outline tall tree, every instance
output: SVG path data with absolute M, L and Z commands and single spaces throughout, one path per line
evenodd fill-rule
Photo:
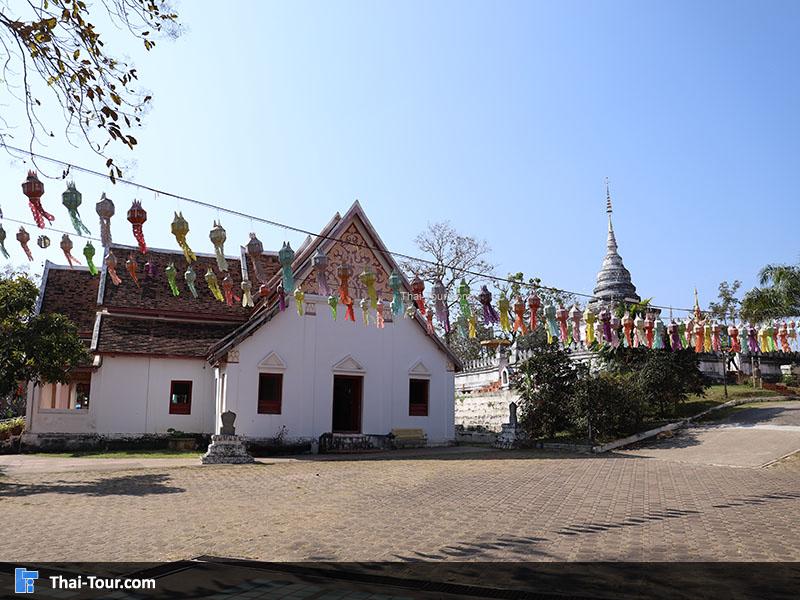
M 753 288 L 744 295 L 741 307 L 741 313 L 744 318 L 754 322 L 772 319 L 796 316 L 800 315 L 800 265 L 767 265 L 760 272 L 760 287 Z
M 73 368 L 89 360 L 88 354 L 84 345 L 77 335 L 77 327 L 65 316 L 58 314 L 34 314 L 38 290 L 34 283 L 24 274 L 0 278 L 0 397 L 6 397 L 14 393 L 20 382 L 40 383 L 44 381 L 66 383 Z
M 741 286 L 741 281 L 735 280 L 731 283 L 724 281 L 719 284 L 718 291 L 718 301 L 709 303 L 709 312 L 712 318 L 723 322 L 734 321 L 738 320 L 741 302 L 736 295 Z
M 60 107 L 64 126 L 64 135 L 71 144 L 75 137 L 82 138 L 92 150 L 105 159 L 112 180 L 123 173 L 114 163 L 110 143 L 115 142 L 131 149 L 138 143 L 132 132 L 139 125 L 152 96 L 137 88 L 138 73 L 132 64 L 107 50 L 96 22 L 99 18 L 106 27 L 114 27 L 141 42 L 148 51 L 154 48 L 158 34 L 179 35 L 177 17 L 168 0 L 100 0 L 91 6 L 82 0 L 30 0 L 0 4 L 0 59 L 3 64 L 2 77 L 8 97 L 23 103 L 27 122 L 27 144 L 31 152 L 41 136 L 55 138 L 49 118 Z M 0 145 L 12 144 L 14 125 L 0 116 Z

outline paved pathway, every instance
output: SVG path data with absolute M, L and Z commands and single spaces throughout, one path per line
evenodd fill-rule
M 800 401 L 760 402 L 756 407 L 739 410 L 724 420 L 708 425 L 701 425 L 677 431 L 674 437 L 663 440 L 653 440 L 642 443 L 631 449 L 619 452 L 624 455 L 698 464 L 706 464 L 745 467 L 760 467 L 800 449 Z

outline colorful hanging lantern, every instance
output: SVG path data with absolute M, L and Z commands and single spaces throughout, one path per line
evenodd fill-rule
M 569 342 L 568 341 L 569 336 L 567 323 L 568 317 L 568 310 L 561 304 L 556 311 L 556 319 L 558 323 L 559 329 L 559 338 L 562 343 L 566 346 Z
M 362 298 L 359 303 L 361 310 L 362 314 L 362 318 L 365 326 L 369 326 L 369 320 L 370 300 L 367 298 Z
M 788 332 L 790 347 L 796 350 L 797 346 L 797 337 L 796 324 L 794 320 L 789 321 L 789 332 Z
M 0 223 L 0 252 L 4 258 L 8 259 L 10 256 L 5 246 L 5 241 L 7 237 L 7 234 L 5 230 Z
M 86 260 L 89 271 L 92 276 L 96 276 L 98 274 L 98 270 L 93 261 L 96 252 L 94 247 L 91 242 L 92 241 L 87 241 L 85 248 L 84 246 L 83 254 Z
M 135 255 L 131 253 L 126 261 L 126 268 L 128 272 L 135 284 L 137 288 L 140 288 L 140 284 L 138 278 L 138 266 Z
M 117 261 L 116 257 L 113 252 L 109 249 L 106 255 L 104 260 L 106 267 L 106 269 L 111 279 L 113 284 L 117 286 L 121 284 L 121 280 L 116 270 L 117 266 Z
M 586 324 L 586 332 L 585 341 L 587 347 L 591 345 L 596 338 L 595 325 L 597 321 L 597 317 L 587 304 L 587 308 L 585 309 L 583 317 Z
M 475 339 L 477 336 L 477 316 L 473 313 L 468 316 L 468 335 L 469 339 Z
M 366 287 L 369 300 L 373 309 L 377 309 L 377 292 L 375 287 L 376 281 L 376 275 L 369 266 L 366 266 L 359 276 L 361 283 Z
M 572 323 L 572 340 L 576 345 L 580 345 L 581 341 L 581 331 L 582 313 L 577 304 L 574 304 L 569 313 L 569 316 Z
M 305 294 L 299 285 L 293 293 L 296 305 L 298 315 L 303 317 L 304 311 L 304 300 Z
M 637 348 L 646 346 L 646 334 L 644 328 L 644 319 L 638 314 L 634 319 L 634 332 L 633 347 Z
M 632 334 L 635 324 L 633 319 L 628 311 L 626 311 L 622 319 L 622 324 L 624 337 L 624 341 L 625 347 L 633 347 L 633 343 Z
M 413 301 L 405 306 L 404 313 L 404 318 L 416 319 L 417 307 Z
M 547 336 L 547 343 L 551 344 L 558 339 L 559 333 L 559 329 L 557 319 L 557 310 L 554 304 L 547 304 L 544 308 L 544 314 Z
M 22 191 L 29 201 L 29 206 L 32 212 L 34 220 L 39 228 L 44 228 L 46 219 L 51 225 L 55 217 L 44 210 L 41 203 L 41 197 L 44 193 L 44 188 L 43 183 L 39 180 L 36 171 L 29 170 L 26 181 L 22 185 Z
M 218 279 L 216 275 L 213 270 L 209 267 L 204 277 L 206 283 L 214 298 L 221 302 L 224 302 L 224 297 L 221 289 L 220 288 Z
M 330 308 L 333 320 L 337 320 L 338 306 L 338 296 L 332 294 L 327 297 L 327 302 Z
M 71 219 L 74 228 L 77 235 L 81 236 L 90 234 L 90 231 L 82 221 L 79 214 L 79 207 L 82 202 L 82 195 L 77 189 L 73 181 L 67 183 L 67 188 L 62 194 L 62 203 L 67 209 Z
M 664 349 L 665 345 L 664 339 L 665 331 L 665 327 L 664 322 L 660 319 L 660 315 L 656 313 L 656 317 L 654 323 L 654 337 L 652 347 L 656 349 Z
M 354 302 L 349 293 L 349 280 L 352 275 L 352 267 L 347 264 L 342 264 L 337 269 L 337 274 L 340 280 L 339 289 L 339 301 L 346 307 L 345 320 L 349 320 L 355 322 L 354 307 Z
M 174 212 L 174 218 L 171 224 L 171 231 L 182 250 L 188 264 L 190 264 L 198 259 L 195 254 L 189 246 L 186 238 L 189 231 L 189 225 L 187 220 L 183 217 L 182 212 Z
M 525 312 L 526 306 L 522 296 L 518 295 L 513 306 L 513 310 L 515 317 L 513 327 L 513 332 L 518 332 L 523 335 L 527 334 L 527 327 L 525 321 Z
M 284 312 L 287 308 L 286 297 L 282 282 L 278 282 L 276 289 L 276 293 L 278 297 L 279 308 L 280 312 Z
M 403 310 L 403 301 L 401 289 L 402 285 L 402 279 L 396 270 L 394 270 L 387 281 L 392 292 L 393 297 L 391 303 L 391 310 L 394 316 L 398 316 L 402 314 Z
M 317 287 L 317 294 L 324 296 L 330 296 L 332 292 L 328 284 L 326 271 L 328 264 L 328 258 L 321 248 L 318 248 L 312 259 L 312 264 L 315 271 Z
M 483 319 L 485 324 L 490 325 L 496 324 L 499 322 L 500 318 L 497 312 L 491 304 L 492 296 L 486 285 L 482 285 L 480 294 L 478 295 L 478 299 L 483 309 Z
M 734 323 L 728 327 L 728 334 L 730 339 L 731 351 L 735 353 L 740 353 L 742 350 L 739 330 L 735 323 Z
M 447 291 L 441 279 L 437 279 L 432 289 L 434 301 L 434 309 L 437 319 L 445 334 L 449 334 L 451 330 L 449 315 L 449 309 L 447 303 Z
M 696 341 L 695 328 L 695 321 L 692 317 L 688 317 L 685 323 L 685 335 L 686 339 L 684 344 L 686 348 L 695 348 Z
M 222 227 L 220 223 L 215 220 L 209 234 L 209 238 L 214 248 L 215 256 L 218 268 L 224 272 L 228 270 L 228 264 L 224 252 L 224 244 L 226 240 L 226 230 Z
M 155 279 L 156 275 L 156 266 L 154 260 L 148 260 L 145 264 L 145 275 L 147 279 Z
M 127 220 L 131 223 L 134 237 L 138 244 L 140 252 L 143 254 L 147 254 L 147 248 L 144 237 L 143 230 L 143 225 L 147 219 L 147 212 L 142 206 L 140 200 L 133 200 L 131 207 L 128 211 L 127 216 Z
M 424 295 L 424 290 L 425 286 L 424 282 L 420 277 L 417 273 L 411 283 L 412 299 L 413 302 L 424 317 L 426 313 Z
M 469 302 L 470 287 L 463 277 L 458 288 L 459 306 L 462 319 L 464 323 L 468 326 L 473 315 Z M 462 330 L 462 333 L 469 333 Z M 466 327 L 463 324 L 462 327 Z
M 622 342 L 624 336 L 623 331 L 623 326 L 622 319 L 615 314 L 612 314 L 610 319 L 611 331 L 611 344 L 613 348 L 619 348 Z
M 16 236 L 17 241 L 19 242 L 29 261 L 33 261 L 33 256 L 29 247 L 28 248 L 28 243 L 30 240 L 30 236 L 22 225 L 19 230 Z
M 771 351 L 776 352 L 779 350 L 778 339 L 778 333 L 779 325 L 777 321 L 768 325 L 768 332 L 771 338 Z
M 529 327 L 531 332 L 535 331 L 537 327 L 538 313 L 539 308 L 541 305 L 541 300 L 533 289 L 527 299 L 528 308 L 530 312 L 529 317 Z
M 260 258 L 263 254 L 263 245 L 254 232 L 249 233 L 249 241 L 246 247 L 247 254 L 250 258 L 253 265 L 254 273 L 256 280 L 260 282 L 265 282 L 265 277 L 261 271 L 260 262 Z
M 49 247 L 51 242 L 49 237 L 45 235 L 39 235 L 37 238 L 37 246 L 41 249 L 45 249 Z
M 191 265 L 188 265 L 186 270 L 184 273 L 184 280 L 188 289 L 194 298 L 198 298 L 199 296 L 196 286 L 196 274 Z
M 720 324 L 714 321 L 711 326 L 711 350 L 715 352 L 721 352 L 721 328 Z
M 758 353 L 760 349 L 758 344 L 757 335 L 757 331 L 753 324 L 750 324 L 747 330 L 747 336 L 748 348 L 750 353 L 754 354 Z
M 254 307 L 254 300 L 252 294 L 252 282 L 247 279 L 243 279 L 240 285 L 242 292 L 242 298 L 241 302 L 243 307 L 247 308 L 250 307 Z
M 679 330 L 679 326 L 673 318 L 670 324 L 667 328 L 668 336 L 669 334 L 670 348 L 672 351 L 676 351 L 681 350 L 683 346 Z
M 282 268 L 282 276 L 283 286 L 286 293 L 290 294 L 294 292 L 295 286 L 294 278 L 292 270 L 292 264 L 295 254 L 288 242 L 285 241 L 281 249 L 278 253 L 278 257 Z
M 435 331 L 433 321 L 434 316 L 434 312 L 431 307 L 427 307 L 429 309 L 422 313 L 426 318 L 427 327 L 427 331 L 428 335 L 433 336 L 435 335 Z
M 509 319 L 510 303 L 504 291 L 501 291 L 498 300 L 498 305 L 499 319 L 501 330 L 507 333 L 511 331 L 510 321 Z
M 681 320 L 678 324 L 678 331 L 681 344 L 680 345 L 680 349 L 686 348 L 687 349 L 691 347 L 687 334 L 687 330 L 690 323 L 691 323 L 691 319 L 686 320 Z
M 703 348 L 705 352 L 711 352 L 712 348 L 712 328 L 710 323 L 706 320 L 704 323 L 703 329 L 704 343 Z
M 233 306 L 235 301 L 237 303 L 242 299 L 234 293 L 234 282 L 232 277 L 229 272 L 226 272 L 222 281 L 222 288 L 224 293 L 225 301 L 228 306 Z M 284 311 L 285 309 L 285 298 L 284 300 Z
M 654 330 L 655 324 L 651 313 L 648 312 L 645 317 L 644 322 L 644 337 L 645 343 L 648 348 L 652 349 L 654 344 Z
M 378 305 L 376 311 L 376 328 L 383 329 L 385 325 L 385 315 L 384 317 L 385 304 L 382 299 L 378 299 Z
M 179 289 L 177 285 L 177 270 L 173 262 L 170 262 L 165 268 L 165 272 L 167 277 L 168 285 L 172 293 L 176 297 L 180 295 Z
M 112 242 L 112 238 L 110 226 L 110 221 L 115 213 L 115 206 L 112 200 L 103 193 L 100 200 L 96 205 L 96 212 L 99 218 L 100 228 L 101 244 L 105 249 L 109 248 Z

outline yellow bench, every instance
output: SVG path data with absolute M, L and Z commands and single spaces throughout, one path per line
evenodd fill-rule
M 391 430 L 392 442 L 394 448 L 418 448 L 427 446 L 427 437 L 423 429 L 413 428 L 399 428 Z

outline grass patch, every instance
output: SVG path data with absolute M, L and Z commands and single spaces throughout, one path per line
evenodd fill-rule
M 176 450 L 174 451 L 163 449 L 161 450 L 116 450 L 112 451 L 104 450 L 98 450 L 94 451 L 90 450 L 58 453 L 35 453 L 36 456 L 58 457 L 65 458 L 106 458 L 110 459 L 121 458 L 200 458 L 203 453 L 196 451 L 186 451 Z

